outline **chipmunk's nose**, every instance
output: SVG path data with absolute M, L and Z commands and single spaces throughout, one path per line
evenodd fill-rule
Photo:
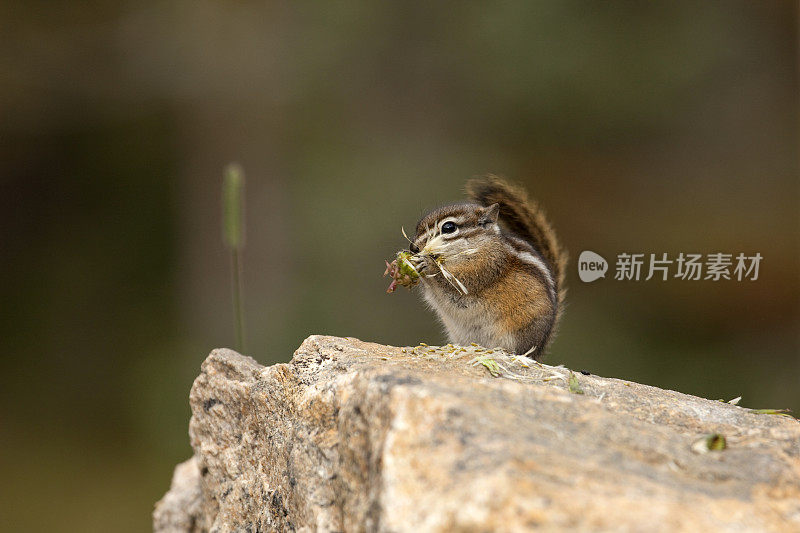
M 420 252 L 420 250 L 416 244 L 412 243 L 411 242 L 409 248 L 412 253 L 416 254 Z

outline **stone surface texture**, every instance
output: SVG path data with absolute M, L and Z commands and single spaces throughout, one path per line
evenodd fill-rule
M 300 346 L 289 363 L 265 367 L 228 349 L 213 350 L 191 390 L 190 438 L 195 457 L 177 466 L 170 490 L 156 506 L 153 526 L 156 532 L 289 531 L 384 531 L 388 532 L 511 531 L 800 531 L 800 422 L 790 417 L 756 413 L 745 408 L 620 380 L 576 373 L 577 386 L 569 387 L 569 371 L 473 346 L 462 349 L 427 347 L 397 348 L 346 338 L 311 336 Z M 697 441 L 711 432 L 726 436 L 727 449 L 698 454 Z

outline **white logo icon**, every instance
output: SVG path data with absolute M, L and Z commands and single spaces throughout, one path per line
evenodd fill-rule
M 592 282 L 600 278 L 604 278 L 608 268 L 608 262 L 601 256 L 594 252 L 586 250 L 580 253 L 578 264 L 578 271 L 581 281 L 586 282 Z

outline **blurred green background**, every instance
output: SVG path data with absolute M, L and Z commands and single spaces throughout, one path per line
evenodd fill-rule
M 516 1 L 499 4 L 402 2 L 292 3 L 139 0 L 134 2 L 7 2 L 0 5 L 0 265 L 1 330 L 0 529 L 13 531 L 147 531 L 153 504 L 168 488 L 173 466 L 188 456 L 188 390 L 210 348 L 233 345 L 228 256 L 221 243 L 219 196 L 222 168 L 237 160 L 247 172 L 245 276 L 248 352 L 263 364 L 288 361 L 305 336 L 318 332 L 400 345 L 444 342 L 434 318 L 410 292 L 385 295 L 384 260 L 405 244 L 399 227 L 411 228 L 428 207 L 461 199 L 464 180 L 491 171 L 523 182 L 546 208 L 571 256 L 567 314 L 547 361 L 711 398 L 743 397 L 742 406 L 800 409 L 800 182 L 798 178 L 798 8 L 793 1 L 648 2 Z M 578 281 L 575 260 L 587 248 L 612 259 L 620 252 L 760 252 L 764 258 L 756 282 Z

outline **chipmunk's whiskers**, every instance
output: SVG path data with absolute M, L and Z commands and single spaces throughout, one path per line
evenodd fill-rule
M 401 231 L 405 239 L 411 244 L 413 244 L 413 242 L 407 235 L 404 229 L 405 228 L 401 226 Z
M 477 253 L 479 250 L 476 248 L 470 248 L 472 249 L 467 249 L 457 253 L 445 257 L 445 259 L 449 259 L 460 256 L 461 255 L 471 255 Z

